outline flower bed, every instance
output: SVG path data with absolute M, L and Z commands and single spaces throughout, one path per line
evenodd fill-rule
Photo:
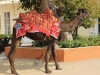
M 57 60 L 60 62 L 69 62 L 83 60 L 96 58 L 100 58 L 100 46 L 91 46 L 89 47 L 85 47 L 71 48 L 58 48 L 56 49 L 57 55 Z M 19 47 L 19 49 L 18 47 L 15 55 L 15 58 L 26 58 L 35 59 L 44 60 L 45 52 L 46 52 L 46 48 L 42 48 L 36 47 L 38 48 L 34 47 Z M 10 49 L 10 47 L 6 47 L 5 50 L 5 55 L 7 56 Z

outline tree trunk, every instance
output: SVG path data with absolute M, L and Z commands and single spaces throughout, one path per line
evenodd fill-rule
M 76 39 L 78 35 L 78 25 L 74 30 L 74 31 L 72 35 L 73 35 L 73 39 Z
M 49 8 L 48 3 L 49 0 L 41 0 L 41 6 L 40 4 L 42 11 L 42 12 L 47 8 Z
M 34 9 L 38 11 L 38 13 L 42 13 L 47 7 L 48 9 L 48 1 L 50 0 L 35 0 L 34 2 L 33 0 L 34 8 Z

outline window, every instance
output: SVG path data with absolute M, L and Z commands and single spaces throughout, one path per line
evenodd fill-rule
M 4 12 L 4 22 L 5 30 L 5 34 L 11 34 L 10 21 L 10 12 Z

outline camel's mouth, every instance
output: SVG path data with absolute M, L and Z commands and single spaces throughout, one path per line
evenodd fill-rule
M 86 9 L 86 14 L 88 14 L 84 17 L 87 18 L 89 16 L 90 16 L 89 10 L 88 12 Z

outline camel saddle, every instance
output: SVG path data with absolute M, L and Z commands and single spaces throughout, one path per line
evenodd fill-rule
M 23 36 L 27 33 L 26 32 L 34 33 L 37 32 L 41 32 L 47 34 L 45 35 L 49 37 L 52 36 L 57 39 L 59 35 L 60 31 L 59 26 L 60 22 L 61 21 L 57 19 L 54 15 L 52 11 L 53 10 L 47 9 L 41 14 L 40 14 L 35 10 L 31 11 L 27 13 L 20 13 L 19 15 L 19 19 L 17 19 L 15 25 L 14 23 L 14 27 L 15 27 L 17 31 L 16 34 L 16 38 L 21 37 L 19 36 Z

